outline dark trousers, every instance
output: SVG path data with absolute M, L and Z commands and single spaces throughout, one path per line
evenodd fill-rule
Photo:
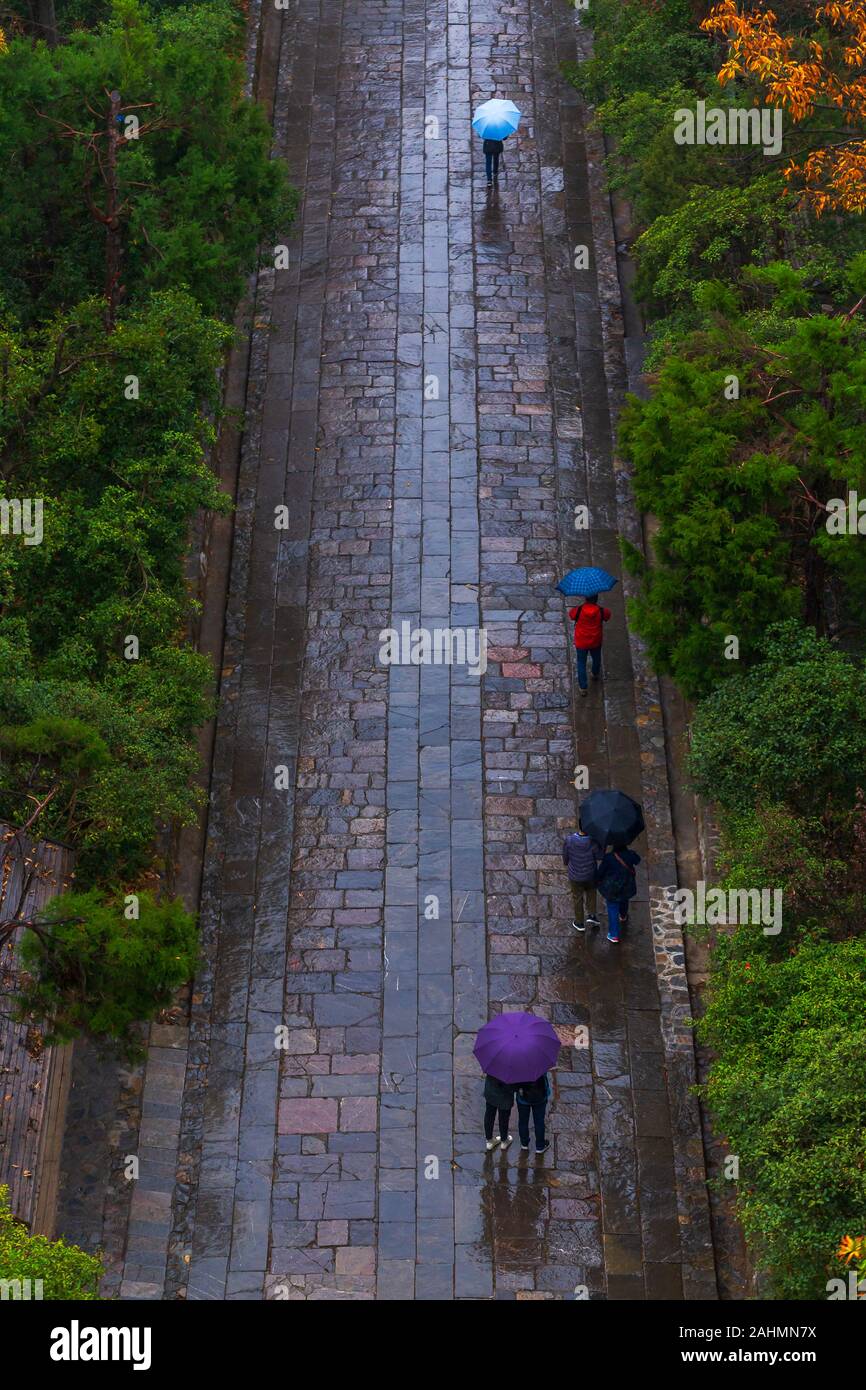
M 488 1142 L 493 1139 L 494 1121 L 498 1112 L 500 1138 L 504 1141 L 508 1139 L 509 1129 L 510 1110 L 500 1109 L 497 1113 L 497 1108 L 488 1103 L 485 1110 L 484 1125 L 485 1136 Z
M 575 923 L 585 922 L 588 918 L 594 916 L 597 904 L 597 893 L 595 881 L 577 882 L 569 880 L 573 901 L 573 919 Z
M 485 154 L 486 174 L 488 182 L 492 179 L 498 180 L 500 153 Z
M 589 649 L 576 648 L 576 656 L 578 680 L 578 684 L 581 689 L 588 689 L 587 672 L 587 656 L 591 658 L 592 673 L 596 677 L 600 675 L 601 661 L 601 646 Z
M 528 1105 L 518 1103 L 518 1127 L 521 1145 L 529 1146 L 529 1120 L 531 1111 L 535 1133 L 536 1149 L 543 1148 L 545 1141 L 545 1116 L 547 1104 L 547 1099 Z

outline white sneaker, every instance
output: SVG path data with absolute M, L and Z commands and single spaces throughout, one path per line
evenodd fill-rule
M 486 1152 L 491 1153 L 501 1142 L 500 1138 L 496 1136 L 496 1138 L 486 1141 Z
M 572 924 L 574 930 L 582 934 L 585 930 L 585 924 L 582 922 L 573 921 Z
M 506 1140 L 500 1140 L 500 1145 L 503 1150 L 507 1149 L 513 1141 L 513 1136 L 509 1134 Z

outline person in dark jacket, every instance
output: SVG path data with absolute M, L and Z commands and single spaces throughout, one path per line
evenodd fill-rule
M 514 1101 L 514 1083 L 506 1083 L 488 1074 L 485 1078 L 484 1096 L 486 1103 L 484 1126 L 486 1141 L 486 1150 L 488 1154 L 500 1144 L 503 1150 L 509 1146 L 513 1138 L 509 1131 L 509 1123 Z M 499 1135 L 494 1138 L 494 1123 L 498 1113 Z
M 587 673 L 587 660 L 591 658 L 592 680 L 598 681 L 601 670 L 601 654 L 604 623 L 610 620 L 611 610 L 598 604 L 598 594 L 588 596 L 578 605 L 569 610 L 569 618 L 575 623 L 573 640 L 576 651 L 578 686 L 580 696 L 586 696 L 588 692 Z
M 487 185 L 498 184 L 499 161 L 504 149 L 504 144 L 503 140 L 484 139 L 483 150 L 485 156 Z
M 569 882 L 573 900 L 573 928 L 579 932 L 585 932 L 586 926 L 599 926 L 596 914 L 596 874 L 602 852 L 599 846 L 580 827 L 563 841 L 562 853 L 563 863 L 567 866 Z
M 628 922 L 628 903 L 636 893 L 636 867 L 640 862 L 640 856 L 629 848 L 609 849 L 605 854 L 599 867 L 597 882 L 598 889 L 607 904 L 608 920 L 607 941 L 618 944 L 620 937 L 620 927 Z
M 531 1112 L 535 1136 L 535 1153 L 541 1155 L 550 1148 L 550 1143 L 545 1136 L 545 1112 L 552 1091 L 547 1073 L 533 1081 L 519 1084 L 516 1093 L 518 1109 L 518 1127 L 521 1147 L 525 1152 L 530 1149 L 529 1120 Z

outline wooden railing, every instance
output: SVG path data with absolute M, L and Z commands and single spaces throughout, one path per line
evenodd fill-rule
M 9 1184 L 11 1211 L 33 1231 L 52 1236 L 63 1123 L 71 1066 L 71 1047 L 45 1047 L 40 1028 L 34 1023 L 11 1020 L 20 968 L 19 947 L 25 928 L 19 926 L 8 935 L 2 928 L 37 917 L 49 900 L 70 886 L 75 853 L 65 845 L 50 841 L 34 841 L 13 826 L 0 821 L 0 1047 L 0 1185 Z

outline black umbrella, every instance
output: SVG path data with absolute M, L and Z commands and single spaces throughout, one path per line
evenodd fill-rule
M 644 830 L 645 824 L 641 806 L 625 793 L 615 789 L 599 789 L 590 793 L 580 807 L 580 822 L 585 833 L 603 846 L 608 845 L 618 848 L 626 847 Z

